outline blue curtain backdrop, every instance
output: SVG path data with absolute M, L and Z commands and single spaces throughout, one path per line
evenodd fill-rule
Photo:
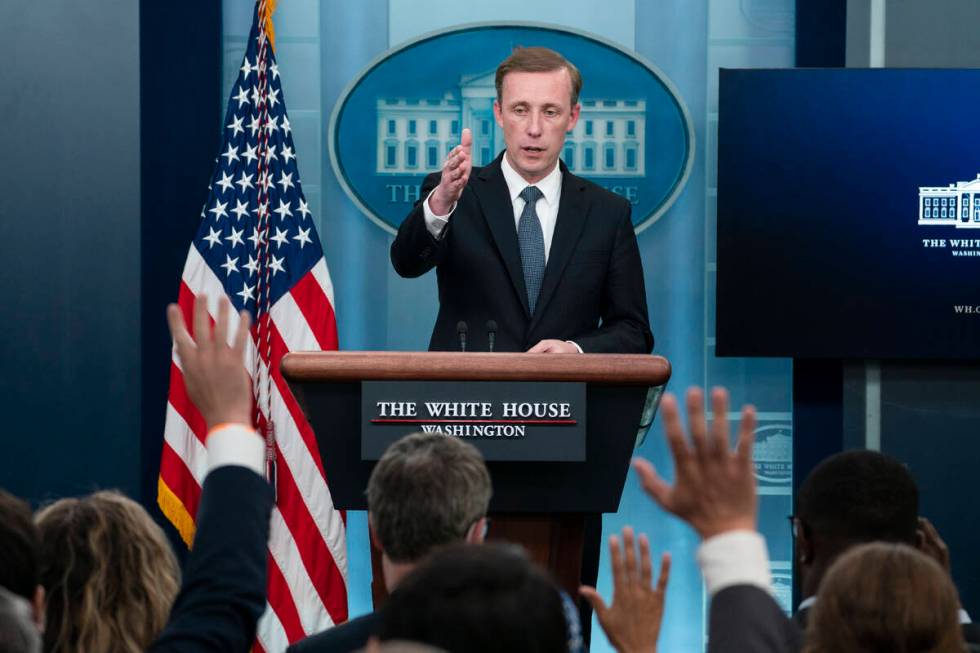
M 684 191 L 671 210 L 638 237 L 645 270 L 650 316 L 657 342 L 656 351 L 673 362 L 671 389 L 678 393 L 690 385 L 725 385 L 732 391 L 735 407 L 750 400 L 760 410 L 757 461 L 761 492 L 761 528 L 769 540 L 777 589 L 788 610 L 791 541 L 785 516 L 791 513 L 791 361 L 783 360 L 716 359 L 714 355 L 714 324 L 717 95 L 719 67 L 791 67 L 794 62 L 794 0 L 659 0 L 651 3 L 638 0 L 553 0 L 529 3 L 524 0 L 501 0 L 481 6 L 444 0 L 363 0 L 353 1 L 281 0 L 275 16 L 277 53 L 304 188 L 319 229 L 334 284 L 341 349 L 425 350 L 437 306 L 434 274 L 415 280 L 399 279 L 390 268 L 388 252 L 392 237 L 359 212 L 338 184 L 327 153 L 327 126 L 335 104 L 345 87 L 378 54 L 425 33 L 465 23 L 520 20 L 554 24 L 596 34 L 648 59 L 673 81 L 690 111 L 696 131 L 695 167 Z M 699 541 L 692 531 L 654 506 L 630 475 L 618 513 L 604 518 L 606 536 L 629 524 L 651 536 L 655 555 L 670 549 L 674 563 L 661 642 L 662 650 L 697 651 L 704 647 L 705 600 L 700 575 L 693 560 Z M 365 514 L 351 513 L 348 520 L 349 590 L 352 617 L 369 611 L 371 574 Z M 250 0 L 224 0 L 224 98 L 228 96 L 240 63 L 253 9 Z M 669 455 L 658 423 L 638 452 L 669 474 Z M 612 592 L 607 555 L 603 552 L 599 589 L 606 597 Z M 592 643 L 595 651 L 612 650 L 596 625 Z

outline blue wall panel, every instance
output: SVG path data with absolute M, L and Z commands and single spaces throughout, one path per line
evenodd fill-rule
M 34 501 L 89 491 L 97 487 L 118 487 L 138 497 L 139 477 L 140 284 L 139 17 L 137 3 L 118 0 L 97 3 L 62 1 L 5 4 L 0 30 L 0 55 L 3 61 L 0 136 L 4 151 L 0 189 L 0 216 L 5 234 L 0 239 L 0 282 L 5 306 L 0 348 L 4 372 L 0 381 L 0 412 L 3 416 L 3 453 L 0 457 L 0 486 Z

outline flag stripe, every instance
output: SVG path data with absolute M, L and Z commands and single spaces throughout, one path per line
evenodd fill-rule
M 277 562 L 270 551 L 268 558 L 268 600 L 281 624 L 289 642 L 294 642 L 303 638 L 305 634 L 295 603 Z
M 170 397 L 169 406 L 178 413 L 188 430 L 193 433 L 202 445 L 205 441 L 208 429 L 204 418 L 188 396 L 181 371 L 172 359 L 170 377 Z
M 276 560 L 294 599 L 304 632 L 317 632 L 334 625 L 315 586 L 314 581 L 304 565 L 303 549 L 298 546 L 284 519 L 282 509 L 289 513 L 288 507 L 283 506 L 272 511 L 271 530 L 269 546 L 270 551 Z
M 331 305 L 319 282 L 312 273 L 308 273 L 297 282 L 290 292 L 298 308 L 302 313 L 314 336 L 318 345 L 315 349 L 336 349 L 338 345 L 337 340 L 336 323 Z
M 283 295 L 272 308 L 271 313 L 273 321 L 276 325 L 287 351 L 291 352 L 300 351 L 318 351 L 320 347 L 315 334 L 309 323 L 305 320 L 298 320 L 293 318 L 300 310 L 292 292 Z M 310 278 L 308 274 L 305 278 Z M 283 325 L 281 329 L 278 325 Z
M 202 486 L 207 469 L 207 453 L 203 440 L 192 431 L 183 417 L 171 402 L 167 408 L 167 418 L 165 428 L 164 441 L 179 458 L 190 474 L 198 487 Z
M 327 545 L 327 539 L 303 498 L 304 492 L 284 492 L 283 489 L 290 486 L 303 488 L 301 484 L 297 484 L 289 464 L 289 460 L 280 447 L 277 451 L 279 458 L 277 470 L 277 489 L 283 522 L 294 539 L 306 543 L 306 547 L 299 549 L 298 553 L 304 569 L 317 593 L 321 603 L 326 609 L 334 624 L 346 620 L 346 603 L 338 604 L 332 597 L 331 588 L 335 588 L 338 584 L 345 585 L 344 577 L 337 565 L 337 561 Z
M 263 650 L 273 653 L 280 653 L 286 650 L 290 643 L 282 624 L 271 605 L 267 603 L 267 607 L 259 621 L 257 627 L 257 642 Z
M 196 515 L 200 499 L 200 487 L 183 461 L 170 447 L 168 443 L 164 443 L 164 451 L 166 455 L 161 465 L 161 478 L 168 486 L 181 500 L 188 513 L 192 516 Z
M 311 271 L 321 288 L 327 298 L 332 309 L 335 306 L 334 301 L 334 290 L 331 277 L 327 266 L 325 258 L 321 258 Z

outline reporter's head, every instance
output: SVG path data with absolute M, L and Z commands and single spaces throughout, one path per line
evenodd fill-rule
M 805 653 L 861 653 L 879 651 L 938 653 L 960 653 L 965 650 L 959 619 L 959 602 L 956 590 L 948 574 L 933 560 L 907 545 L 881 542 L 855 546 L 837 559 L 825 576 L 808 622 Z
M 490 477 L 482 456 L 475 447 L 456 438 L 438 433 L 416 433 L 402 438 L 389 447 L 375 466 L 368 483 L 367 494 L 370 524 L 379 545 L 390 560 L 401 563 L 418 561 L 436 547 L 482 535 L 482 527 L 491 495 Z
M 515 651 L 530 653 L 562 653 L 569 648 L 569 631 L 559 590 L 543 571 L 534 566 L 519 547 L 495 544 L 480 546 L 455 545 L 439 550 L 407 576 L 385 605 L 378 635 L 381 640 L 407 640 L 431 645 L 452 653 L 508 653 Z
M 46 624 L 44 642 L 46 651 L 98 651 L 127 653 L 145 650 L 165 625 L 179 585 L 179 573 L 176 559 L 162 531 L 139 504 L 115 491 L 101 491 L 82 498 L 62 499 L 41 510 L 36 517 L 41 541 L 41 579 L 47 594 Z
M 804 595 L 811 596 L 817 593 L 822 577 L 837 557 L 855 545 L 867 542 L 881 541 L 915 545 L 918 525 L 918 488 L 909 470 L 896 459 L 874 451 L 858 450 L 833 455 L 822 462 L 805 478 L 798 495 L 794 529 L 796 534 L 795 551 Z
M 822 536 L 835 538 L 843 544 L 850 544 L 874 541 L 885 541 L 915 545 L 918 524 L 918 490 L 916 482 L 905 465 L 893 458 L 875 451 L 855 450 L 834 455 L 821 462 L 804 480 L 797 497 L 797 516 L 806 527 Z

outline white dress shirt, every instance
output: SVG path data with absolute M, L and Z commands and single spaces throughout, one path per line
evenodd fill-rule
M 737 585 L 753 585 L 772 594 L 770 567 L 766 542 L 763 536 L 756 531 L 738 530 L 723 533 L 707 539 L 700 546 L 696 555 L 698 565 L 701 569 L 709 596 L 713 596 L 726 587 Z
M 512 168 L 505 153 L 501 161 L 501 167 L 511 200 L 514 214 L 515 232 L 526 203 L 519 195 L 528 185 L 535 185 L 542 193 L 542 197 L 537 201 L 535 209 L 541 225 L 544 239 L 545 261 L 547 265 L 557 219 L 562 181 L 562 174 L 558 163 L 549 174 L 535 184 L 530 184 L 525 180 Z M 422 205 L 427 229 L 432 236 L 437 239 L 441 238 L 443 231 L 456 207 L 455 203 L 451 206 L 449 213 L 443 216 L 435 215 L 428 204 L 431 192 Z
M 236 424 L 222 424 L 211 430 L 206 438 L 207 458 L 207 473 L 222 466 L 233 465 L 245 467 L 265 478 L 266 473 L 265 466 L 265 442 L 254 429 L 246 425 Z

